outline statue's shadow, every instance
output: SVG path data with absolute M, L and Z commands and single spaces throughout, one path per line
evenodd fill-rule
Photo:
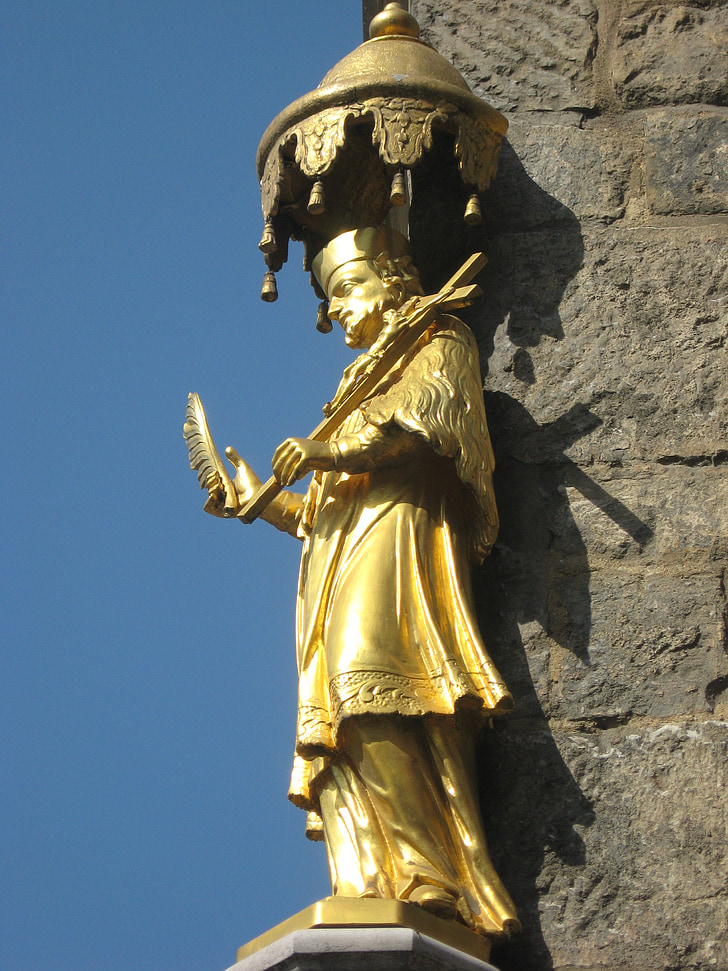
M 572 717 L 559 698 L 559 665 L 567 651 L 588 667 L 592 624 L 588 553 L 569 504 L 569 489 L 575 489 L 642 546 L 649 540 L 652 531 L 569 458 L 568 449 L 600 426 L 598 397 L 587 404 L 571 402 L 565 389 L 559 415 L 540 425 L 514 394 L 498 391 L 484 395 L 496 460 L 495 488 L 501 524 L 498 541 L 490 557 L 472 578 L 484 638 L 494 662 L 514 695 L 517 709 L 484 732 L 481 748 L 481 793 L 484 821 L 493 860 L 519 911 L 524 930 L 520 936 L 494 951 L 494 962 L 504 971 L 546 971 L 554 966 L 542 928 L 558 925 L 565 897 L 587 859 L 582 831 L 595 821 L 595 810 L 565 763 L 548 719 Z M 461 315 L 477 336 L 486 388 L 489 368 L 508 370 L 512 379 L 500 385 L 538 391 L 538 383 L 557 380 L 553 374 L 536 373 L 531 352 L 543 341 L 558 342 L 565 337 L 560 311 L 566 292 L 583 263 L 584 247 L 580 224 L 573 212 L 533 182 L 510 144 L 503 144 L 496 183 L 483 198 L 485 219 L 481 227 L 464 227 L 462 213 L 470 190 L 462 187 L 450 144 L 441 139 L 413 175 L 415 189 L 410 219 L 411 240 L 426 292 L 433 292 L 469 254 L 481 249 L 490 261 L 478 280 L 485 297 Z M 550 387 L 543 386 L 551 403 L 560 400 Z
M 583 867 L 587 853 L 579 830 L 594 823 L 594 811 L 563 760 L 543 709 L 549 702 L 552 674 L 551 642 L 555 642 L 588 664 L 591 610 L 587 551 L 570 511 L 565 486 L 566 448 L 601 423 L 586 407 L 565 407 L 562 418 L 540 427 L 522 404 L 506 393 L 486 393 L 486 406 L 497 465 L 495 486 L 501 523 L 498 544 L 473 581 L 482 627 L 491 655 L 515 697 L 516 711 L 482 736 L 480 769 L 482 809 L 493 860 L 517 904 L 524 932 L 505 947 L 496 949 L 494 957 L 502 971 L 551 968 L 553 964 L 542 932 L 540 906 L 553 878 L 554 867 Z M 537 383 L 530 351 L 544 339 L 559 340 L 564 337 L 559 308 L 565 289 L 583 263 L 583 243 L 578 219 L 529 178 L 511 146 L 504 144 L 499 178 L 493 189 L 488 229 L 498 238 L 481 240 L 491 259 L 483 284 L 487 296 L 467 319 L 478 338 L 486 376 L 499 327 L 515 349 L 509 364 L 514 379 L 525 386 Z
M 559 904 L 547 895 L 553 881 L 562 885 L 570 880 L 564 869 L 578 869 L 587 862 L 582 830 L 592 824 L 596 814 L 563 759 L 546 714 L 554 687 L 554 642 L 589 664 L 590 600 L 586 551 L 569 509 L 560 468 L 545 469 L 506 459 L 502 454 L 496 489 L 502 523 L 500 537 L 491 555 L 473 577 L 474 593 L 483 634 L 493 660 L 515 697 L 515 712 L 494 722 L 494 729 L 484 731 L 480 749 L 481 804 L 493 862 L 516 903 L 523 926 L 523 934 L 494 952 L 494 963 L 503 971 L 546 971 L 553 965 L 542 929 L 542 908 Z M 562 573 L 554 569 L 554 544 L 570 547 L 568 568 Z M 505 407 L 520 408 L 510 398 Z
M 480 770 L 481 798 L 485 827 L 494 863 L 516 903 L 523 926 L 523 934 L 494 952 L 494 963 L 503 971 L 547 971 L 553 966 L 542 924 L 558 925 L 568 894 L 587 858 L 582 832 L 595 821 L 596 811 L 564 761 L 548 718 L 569 718 L 571 713 L 562 707 L 558 670 L 565 651 L 577 656 L 584 666 L 590 666 L 591 604 L 588 553 L 569 505 L 568 489 L 576 489 L 641 546 L 652 536 L 650 529 L 566 456 L 565 449 L 600 425 L 600 419 L 584 406 L 574 405 L 553 422 L 539 426 L 524 407 L 505 393 L 485 395 L 497 463 L 495 487 L 502 528 L 493 552 L 472 578 L 482 631 L 493 660 L 514 695 L 516 710 L 482 734 Z
M 564 895 L 587 860 L 582 831 L 595 821 L 595 810 L 564 761 L 547 718 L 570 716 L 560 707 L 558 669 L 566 651 L 590 666 L 591 604 L 588 553 L 569 504 L 569 488 L 593 502 L 641 546 L 651 538 L 650 530 L 569 458 L 568 449 L 600 426 L 597 398 L 586 404 L 570 402 L 565 391 L 563 411 L 554 419 L 540 425 L 516 397 L 501 391 L 486 393 L 485 401 L 497 465 L 495 487 L 502 528 L 495 549 L 472 579 L 483 632 L 493 660 L 515 696 L 516 710 L 484 733 L 481 749 L 481 792 L 484 820 L 494 863 L 514 899 L 523 923 L 523 934 L 494 952 L 494 962 L 504 971 L 547 971 L 553 964 L 542 928 L 558 924 Z M 452 228 L 458 257 L 479 248 L 488 252 L 490 264 L 479 280 L 485 298 L 463 315 L 478 338 L 486 386 L 489 365 L 511 371 L 510 387 L 531 387 L 554 376 L 535 373 L 531 352 L 544 340 L 559 341 L 565 337 L 559 310 L 566 290 L 582 265 L 584 249 L 578 218 L 529 178 L 511 145 L 504 144 L 496 184 L 485 197 L 486 222 L 480 230 Z

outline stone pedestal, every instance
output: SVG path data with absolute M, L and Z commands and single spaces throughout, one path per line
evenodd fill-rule
M 347 898 L 331 896 L 318 901 L 240 948 L 237 954 L 238 962 L 227 971 L 403 971 L 497 971 L 489 962 L 491 941 L 457 922 L 440 919 L 414 904 L 396 900 Z
M 237 962 L 227 971 L 404 971 L 498 971 L 492 965 L 407 927 L 323 927 L 295 931 Z

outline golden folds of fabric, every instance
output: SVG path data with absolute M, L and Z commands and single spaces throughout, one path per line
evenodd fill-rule
M 446 318 L 393 382 L 389 382 L 341 427 L 338 438 L 366 434 L 367 427 L 395 427 L 415 436 L 422 445 L 407 461 L 356 475 L 317 473 L 307 495 L 301 526 L 304 541 L 298 596 L 297 629 L 299 678 L 299 720 L 291 799 L 305 808 L 317 808 L 310 783 L 324 763 L 311 761 L 336 751 L 340 726 L 347 717 L 370 714 L 451 715 L 460 708 L 481 709 L 490 714 L 510 709 L 513 703 L 480 638 L 470 593 L 469 567 L 490 548 L 498 528 L 492 489 L 493 457 L 488 435 L 474 339 L 468 329 L 456 318 Z

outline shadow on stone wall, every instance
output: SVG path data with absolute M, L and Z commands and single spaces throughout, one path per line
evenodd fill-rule
M 497 491 L 502 524 L 501 536 L 493 552 L 472 579 L 482 629 L 493 660 L 514 694 L 516 712 L 494 722 L 494 729 L 483 732 L 480 767 L 481 799 L 485 827 L 494 862 L 519 909 L 524 933 L 495 952 L 494 961 L 501 971 L 545 971 L 553 965 L 542 932 L 539 904 L 558 870 L 583 868 L 587 858 L 580 830 L 594 823 L 594 810 L 563 760 L 547 720 L 552 670 L 552 641 L 589 664 L 590 603 L 588 562 L 585 548 L 569 510 L 562 466 L 544 467 L 503 459 L 498 472 Z M 571 552 L 567 569 L 557 570 L 553 563 L 556 525 L 560 540 Z M 527 425 L 535 424 L 526 411 L 506 395 L 492 396 Z M 588 429 L 592 418 L 578 413 L 556 421 L 557 429 L 570 426 L 569 418 L 583 418 Z M 540 434 L 555 433 L 547 426 Z M 521 630 L 528 632 L 526 645 Z
M 547 971 L 554 966 L 542 930 L 541 898 L 547 894 L 552 884 L 566 868 L 576 873 L 586 864 L 585 844 L 579 831 L 592 825 L 595 815 L 591 804 L 582 792 L 562 759 L 551 732 L 546 728 L 526 733 L 510 730 L 510 726 L 498 722 L 493 730 L 485 732 L 481 747 L 481 802 L 487 839 L 495 867 L 515 901 L 523 927 L 523 932 L 511 940 L 494 946 L 493 963 L 502 971 Z M 550 926 L 559 921 L 559 913 L 547 915 Z M 546 906 L 559 906 L 549 901 Z
M 551 968 L 552 962 L 542 931 L 539 903 L 551 883 L 553 867 L 581 868 L 586 862 L 585 845 L 578 830 L 594 823 L 594 811 L 563 760 L 546 719 L 551 683 L 551 640 L 588 664 L 591 625 L 590 574 L 586 548 L 571 514 L 565 486 L 566 449 L 597 426 L 601 420 L 582 405 L 566 406 L 562 415 L 541 427 L 517 399 L 502 391 L 486 393 L 486 406 L 497 465 L 496 490 L 502 529 L 495 550 L 474 578 L 474 592 L 489 650 L 515 697 L 516 712 L 484 734 L 481 750 L 481 796 L 484 819 L 494 861 L 518 907 L 524 932 L 493 955 L 502 971 Z M 531 386 L 537 382 L 529 350 L 545 339 L 561 340 L 564 335 L 559 309 L 566 288 L 583 263 L 583 242 L 578 219 L 529 178 L 510 144 L 504 144 L 498 178 L 490 194 L 481 244 L 491 260 L 482 280 L 486 298 L 473 308 L 467 320 L 478 338 L 486 383 L 498 329 L 514 349 L 507 365 L 515 382 Z M 528 630 L 527 651 L 521 631 Z
M 516 711 L 485 732 L 481 749 L 481 792 L 484 820 L 493 859 L 519 910 L 524 928 L 522 936 L 495 951 L 494 959 L 502 971 L 545 971 L 553 965 L 541 928 L 544 916 L 538 907 L 557 874 L 583 868 L 587 858 L 580 830 L 594 823 L 595 812 L 563 760 L 547 720 L 552 713 L 551 693 L 556 690 L 554 644 L 588 666 L 591 625 L 590 573 L 587 550 L 569 506 L 567 486 L 578 489 L 643 545 L 651 531 L 573 462 L 565 452 L 602 422 L 586 406 L 565 400 L 563 414 L 540 426 L 520 401 L 506 390 L 493 390 L 484 396 L 497 464 L 495 485 L 501 524 L 498 544 L 472 580 L 482 628 L 492 658 L 515 696 Z M 469 192 L 460 185 L 450 143 L 442 139 L 416 177 L 410 223 L 413 249 L 427 292 L 432 292 L 474 250 L 486 251 L 490 263 L 479 279 L 485 297 L 462 315 L 478 339 L 485 385 L 509 389 L 538 384 L 530 351 L 543 340 L 560 341 L 564 336 L 560 310 L 565 291 L 582 265 L 584 249 L 580 225 L 574 214 L 530 179 L 510 144 L 504 144 L 495 185 L 484 197 L 484 225 L 476 230 L 465 226 L 461 217 Z M 487 376 L 498 340 L 497 373 Z M 550 894 L 546 906 L 558 908 L 558 895 Z M 560 918 L 556 913 L 547 915 L 549 925 Z

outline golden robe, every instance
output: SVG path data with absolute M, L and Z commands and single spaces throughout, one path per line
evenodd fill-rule
M 316 472 L 307 494 L 299 527 L 304 542 L 297 602 L 299 701 L 296 752 L 290 798 L 311 813 L 320 814 L 322 786 L 330 790 L 347 743 L 346 721 L 364 716 L 393 716 L 376 723 L 406 728 L 414 716 L 431 727 L 466 711 L 493 715 L 512 708 L 512 698 L 490 659 L 479 634 L 471 597 L 470 570 L 492 546 L 498 526 L 492 488 L 493 456 L 486 423 L 476 345 L 469 328 L 449 316 L 428 333 L 409 360 L 346 420 L 335 438 L 342 450 L 365 443 L 379 456 L 372 464 L 361 451 L 361 473 Z M 368 878 L 340 880 L 339 892 L 407 898 L 418 884 L 436 884 L 456 894 L 469 887 L 460 915 L 480 932 L 497 933 L 517 923 L 512 903 L 490 865 L 481 829 L 475 836 L 480 864 L 456 862 L 445 877 L 436 861 L 397 874 L 383 890 L 378 872 L 385 864 L 370 861 Z M 454 765 L 441 743 L 420 742 L 433 755 L 412 753 L 408 763 L 432 763 L 424 775 L 405 781 L 399 769 L 385 786 L 430 787 L 430 776 L 440 795 L 429 810 L 451 818 L 452 855 L 461 857 L 462 806 L 453 810 L 442 791 L 444 765 Z M 384 823 L 366 821 L 375 814 L 369 797 L 358 793 L 368 785 L 358 775 L 353 786 L 342 782 L 338 803 L 347 802 L 346 828 L 377 829 L 374 840 L 392 844 Z M 478 815 L 473 778 L 459 779 L 449 789 L 467 790 L 468 816 Z M 432 858 L 446 839 L 425 819 L 423 829 L 433 832 Z M 418 446 L 400 452 L 396 444 L 413 435 Z M 387 792 L 383 802 L 404 803 L 411 797 Z M 371 844 L 371 833 L 352 837 L 357 845 Z M 335 892 L 336 865 L 328 846 Z M 412 806 L 402 811 L 411 826 Z M 408 742 L 396 744 L 399 758 Z

